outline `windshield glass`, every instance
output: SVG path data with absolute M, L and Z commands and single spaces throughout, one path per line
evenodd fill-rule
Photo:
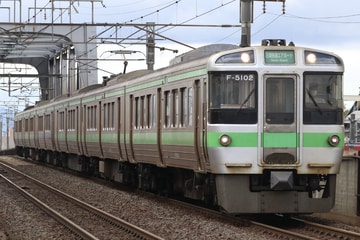
M 209 93 L 209 119 L 210 123 L 224 123 L 243 124 L 256 123 L 257 121 L 257 77 L 256 73 L 252 72 L 215 72 L 210 74 Z
M 342 124 L 343 101 L 342 98 L 342 75 L 335 73 L 304 73 L 304 114 L 303 118 L 304 124 Z

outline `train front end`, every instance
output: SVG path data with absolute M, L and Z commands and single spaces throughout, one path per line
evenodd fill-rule
M 342 60 L 332 53 L 292 46 L 279 45 L 275 46 L 270 45 L 237 49 L 213 55 L 208 64 L 209 73 L 208 90 L 208 108 L 206 136 L 211 171 L 216 177 L 217 203 L 228 213 L 295 213 L 328 212 L 335 204 L 336 175 L 339 171 L 343 150 L 343 115 L 342 78 L 344 69 Z

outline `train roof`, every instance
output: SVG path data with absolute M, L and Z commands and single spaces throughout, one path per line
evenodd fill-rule
M 106 82 L 106 86 L 109 86 L 123 82 L 128 81 L 141 76 L 148 74 L 152 72 L 154 72 L 154 70 L 140 69 L 142 70 L 137 70 L 124 74 L 117 75 L 116 77 L 112 78 L 112 77 L 107 80 Z
M 176 57 L 170 61 L 170 66 L 180 63 L 190 61 L 208 56 L 218 52 L 239 48 L 239 46 L 230 44 L 213 44 L 209 45 L 203 46 L 185 53 L 180 55 Z

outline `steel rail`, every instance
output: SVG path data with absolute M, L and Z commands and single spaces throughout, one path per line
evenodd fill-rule
M 93 235 L 70 220 L 48 206 L 32 195 L 28 193 L 20 187 L 13 182 L 7 178 L 2 174 L 0 174 L 1 179 L 2 178 L 9 184 L 17 190 L 25 197 L 38 207 L 43 211 L 48 214 L 53 218 L 69 229 L 73 232 L 78 235 L 84 239 L 89 240 L 98 240 L 98 238 Z
M 119 226 L 124 227 L 131 230 L 140 237 L 144 239 L 155 240 L 162 240 L 164 239 L 150 232 L 136 226 L 117 217 L 106 212 L 96 208 L 67 194 L 58 190 L 51 186 L 43 183 L 36 179 L 30 176 L 23 173 L 12 167 L 0 162 L 0 164 L 14 172 L 21 175 L 29 180 L 50 191 L 72 202 L 80 207 L 89 211 Z

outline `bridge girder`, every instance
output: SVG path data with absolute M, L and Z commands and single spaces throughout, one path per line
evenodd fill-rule
M 88 51 L 90 44 L 96 44 L 95 41 L 88 40 L 97 32 L 94 26 L 79 26 L 75 28 L 71 25 L 65 26 L 52 26 L 45 27 L 41 25 L 33 24 L 22 24 L 20 25 L 8 23 L 2 23 L 0 29 L 0 62 L 4 63 L 23 64 L 27 64 L 32 66 L 37 70 L 40 85 L 41 97 L 42 100 L 51 98 L 65 94 L 71 94 L 78 89 L 97 83 L 97 63 L 89 60 L 84 60 L 78 61 L 77 56 L 81 56 L 85 59 L 96 59 L 97 55 L 96 51 Z

